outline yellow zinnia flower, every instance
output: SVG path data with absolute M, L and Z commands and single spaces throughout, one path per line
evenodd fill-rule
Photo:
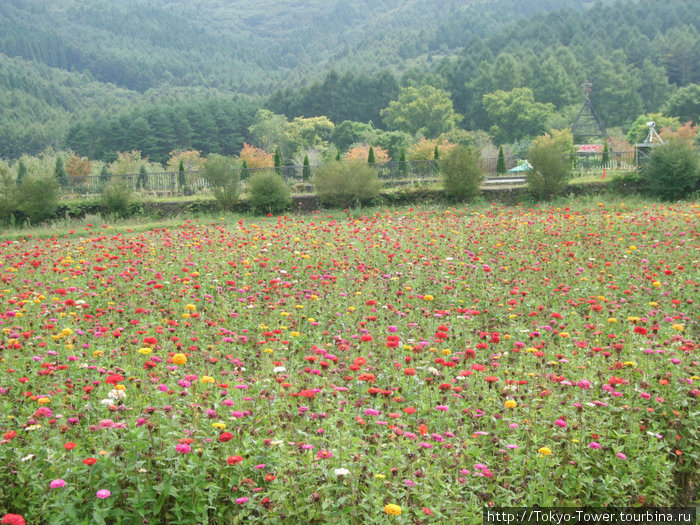
M 402 510 L 400 506 L 395 504 L 387 504 L 384 509 L 386 514 L 400 516 L 402 512 Z

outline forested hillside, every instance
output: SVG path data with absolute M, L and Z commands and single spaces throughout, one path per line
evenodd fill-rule
M 447 0 L 438 6 L 428 0 L 342 1 L 311 0 L 303 2 L 224 0 L 124 0 L 119 2 L 72 0 L 50 3 L 40 0 L 6 0 L 0 4 L 0 156 L 11 159 L 51 146 L 99 159 L 112 160 L 118 151 L 137 149 L 162 163 L 173 149 L 186 149 L 233 154 L 257 138 L 249 130 L 261 106 L 286 118 L 324 116 L 337 126 L 345 121 L 369 124 L 372 129 L 415 134 L 413 128 L 395 124 L 383 111 L 408 87 L 431 86 L 450 98 L 462 129 L 488 131 L 497 143 L 518 142 L 550 128 L 570 127 L 582 100 L 580 85 L 586 78 L 594 82 L 592 101 L 607 125 L 625 131 L 640 114 L 663 111 L 684 121 L 698 119 L 697 85 L 700 81 L 700 4 L 683 0 L 590 3 L 573 0 L 481 1 Z

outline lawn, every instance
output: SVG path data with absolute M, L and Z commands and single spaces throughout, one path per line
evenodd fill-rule
M 697 501 L 700 375 L 698 363 L 700 279 L 698 204 L 582 200 L 544 205 L 385 209 L 260 218 L 226 216 L 139 227 L 82 223 L 69 231 L 3 239 L 0 263 L 0 417 L 0 515 L 21 514 L 28 523 L 399 523 L 479 523 L 486 506 L 684 506 Z

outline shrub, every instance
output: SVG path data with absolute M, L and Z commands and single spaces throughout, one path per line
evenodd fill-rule
M 47 174 L 42 176 L 31 176 L 24 179 L 19 189 L 19 202 L 18 211 L 22 212 L 27 219 L 33 223 L 37 223 L 53 217 L 58 207 L 60 182 L 54 177 Z
M 236 160 L 233 158 L 216 154 L 212 154 L 207 159 L 204 165 L 203 176 L 222 210 L 232 211 L 238 202 L 240 175 L 240 168 Z
M 271 171 L 265 170 L 255 173 L 250 179 L 250 204 L 254 211 L 260 213 L 274 213 L 282 211 L 288 208 L 291 204 L 291 193 L 289 188 L 282 177 Z
M 530 147 L 527 158 L 532 167 L 526 174 L 529 191 L 534 197 L 547 199 L 565 192 L 570 176 L 570 151 L 567 145 L 547 134 L 546 134 L 535 139 Z
M 376 169 L 368 164 L 363 160 L 356 160 L 352 161 L 334 161 L 318 168 L 313 180 L 317 197 L 324 205 L 340 207 L 349 207 L 369 202 L 377 196 L 381 187 L 381 182 L 378 177 Z
M 700 161 L 699 154 L 687 142 L 675 140 L 668 143 L 655 147 L 649 159 L 641 172 L 641 181 L 645 190 L 655 196 L 664 200 L 676 200 L 690 195 L 693 191 L 697 190 L 700 182 Z
M 481 184 L 484 178 L 482 169 L 480 152 L 460 145 L 451 149 L 438 161 L 446 196 L 451 200 L 460 201 L 470 200 L 480 193 Z
M 114 179 L 105 186 L 101 196 L 101 203 L 105 210 L 105 214 L 111 214 L 120 217 L 125 217 L 129 215 L 129 211 L 131 200 L 131 189 L 126 185 L 124 181 L 118 179 Z
M 11 174 L 10 170 L 7 164 L 0 159 L 0 220 L 6 224 L 10 222 L 13 215 L 17 210 L 18 206 L 19 189 L 15 180 Z
M 142 164 L 139 170 L 139 173 L 137 177 L 136 184 L 136 188 L 146 189 L 148 181 L 148 175 L 145 164 Z

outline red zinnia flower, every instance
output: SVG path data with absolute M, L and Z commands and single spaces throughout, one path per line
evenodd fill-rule
M 85 458 L 87 459 L 83 459 L 82 461 L 85 465 L 90 466 L 94 465 L 97 461 L 97 459 L 95 458 Z
M 68 443 L 64 444 L 64 449 L 67 450 L 72 450 L 76 447 L 76 443 L 72 442 L 66 442 Z
M 232 433 L 228 432 L 223 432 L 219 437 L 219 441 L 222 442 L 226 442 L 231 440 L 234 436 Z
M 1 524 L 10 525 L 26 525 L 25 519 L 20 515 L 7 513 L 0 521 Z
M 124 380 L 125 379 L 122 375 L 118 374 L 115 374 L 108 376 L 104 383 L 111 384 L 116 384 Z
M 240 456 L 231 456 L 226 459 L 227 465 L 235 465 L 242 462 L 244 457 Z

